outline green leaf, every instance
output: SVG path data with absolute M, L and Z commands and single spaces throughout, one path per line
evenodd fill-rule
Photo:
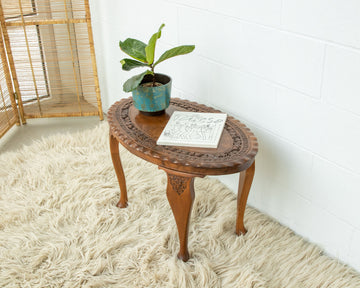
M 161 36 L 161 31 L 165 24 L 162 24 L 159 29 L 155 34 L 153 34 L 149 41 L 149 42 L 145 49 L 146 55 L 146 59 L 149 64 L 152 64 L 154 60 L 155 48 L 156 42 Z
M 120 62 L 122 65 L 122 69 L 126 71 L 129 71 L 133 69 L 134 68 L 145 66 L 148 66 L 148 64 L 137 61 L 132 59 L 126 58 L 125 58 L 120 61 Z
M 179 46 L 166 51 L 167 52 L 164 52 L 153 66 L 155 67 L 157 65 L 161 62 L 172 57 L 176 57 L 175 56 L 187 54 L 191 52 L 195 49 L 195 45 L 182 45 L 184 46 Z
M 123 90 L 126 92 L 130 92 L 135 89 L 135 88 L 139 86 L 139 85 L 143 79 L 145 75 L 150 74 L 154 74 L 150 71 L 148 70 L 138 75 L 136 75 L 126 81 L 123 86 Z
M 141 41 L 135 39 L 129 38 L 124 41 L 125 42 L 120 41 L 119 44 L 121 50 L 133 58 L 142 62 L 146 63 L 146 54 L 145 50 L 146 44 Z

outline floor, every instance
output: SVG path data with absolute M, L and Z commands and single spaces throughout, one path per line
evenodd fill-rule
M 58 118 L 28 119 L 26 125 L 20 126 L 15 126 L 10 129 L 0 140 L 0 153 L 11 151 L 14 151 L 20 148 L 24 145 L 30 145 L 34 140 L 51 135 L 58 133 L 71 132 L 75 132 L 83 130 L 92 128 L 101 123 L 98 116 L 90 116 L 86 117 L 80 117 Z

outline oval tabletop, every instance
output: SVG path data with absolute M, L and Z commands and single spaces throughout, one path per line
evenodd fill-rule
M 203 175 L 214 175 L 231 174 L 245 170 L 253 163 L 258 150 L 258 145 L 257 140 L 253 133 L 244 124 L 232 117 L 228 115 L 219 143 L 218 148 L 200 148 L 159 145 L 156 142 L 167 123 L 171 115 L 175 111 L 184 111 L 214 113 L 219 113 L 220 111 L 214 109 L 198 103 L 176 98 L 171 99 L 170 106 L 166 109 L 166 113 L 158 116 L 147 116 L 139 112 L 133 105 L 132 97 L 117 102 L 111 106 L 108 112 L 108 120 L 110 127 L 110 133 L 128 150 L 132 153 L 148 161 L 165 168 L 187 173 Z

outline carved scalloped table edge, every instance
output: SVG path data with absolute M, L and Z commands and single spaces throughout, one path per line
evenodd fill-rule
M 230 174 L 245 170 L 250 167 L 258 151 L 258 142 L 251 130 L 238 120 L 233 117 L 228 115 L 224 129 L 230 134 L 233 140 L 233 144 L 232 148 L 224 153 L 214 153 L 213 149 L 209 150 L 209 153 L 199 152 L 193 152 L 174 146 L 157 146 L 155 140 L 143 133 L 133 124 L 129 116 L 129 110 L 132 105 L 132 96 L 121 100 L 113 104 L 108 112 L 108 120 L 112 134 L 122 145 L 135 154 L 140 155 L 144 154 L 152 157 L 154 164 L 161 165 L 162 162 L 169 162 L 179 166 L 197 168 L 201 174 L 201 169 L 214 169 L 215 175 Z M 171 98 L 170 104 L 181 110 L 197 112 L 218 113 L 223 113 L 223 112 L 196 102 L 177 98 Z

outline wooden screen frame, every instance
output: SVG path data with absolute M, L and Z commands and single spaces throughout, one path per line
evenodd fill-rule
M 7 64 L 7 60 L 4 43 L 3 38 L 0 33 L 0 51 L 1 62 L 2 64 L 0 68 L 3 72 L 5 77 L 6 85 L 6 89 L 9 95 L 10 101 L 11 101 L 12 111 L 15 115 L 15 119 L 11 121 L 9 117 L 7 116 L 8 120 L 8 123 L 3 126 L 3 129 L 1 129 L 0 138 L 9 130 L 16 124 L 16 125 L 20 125 L 20 119 L 17 106 L 16 100 L 13 91 L 12 81 L 10 72 L 9 68 Z M 7 115 L 8 114 L 6 104 L 5 97 L 3 91 L 4 87 L 0 87 L 1 91 L 1 101 L 3 105 L 4 109 L 4 113 Z M 0 26 L 0 32 L 2 30 Z

